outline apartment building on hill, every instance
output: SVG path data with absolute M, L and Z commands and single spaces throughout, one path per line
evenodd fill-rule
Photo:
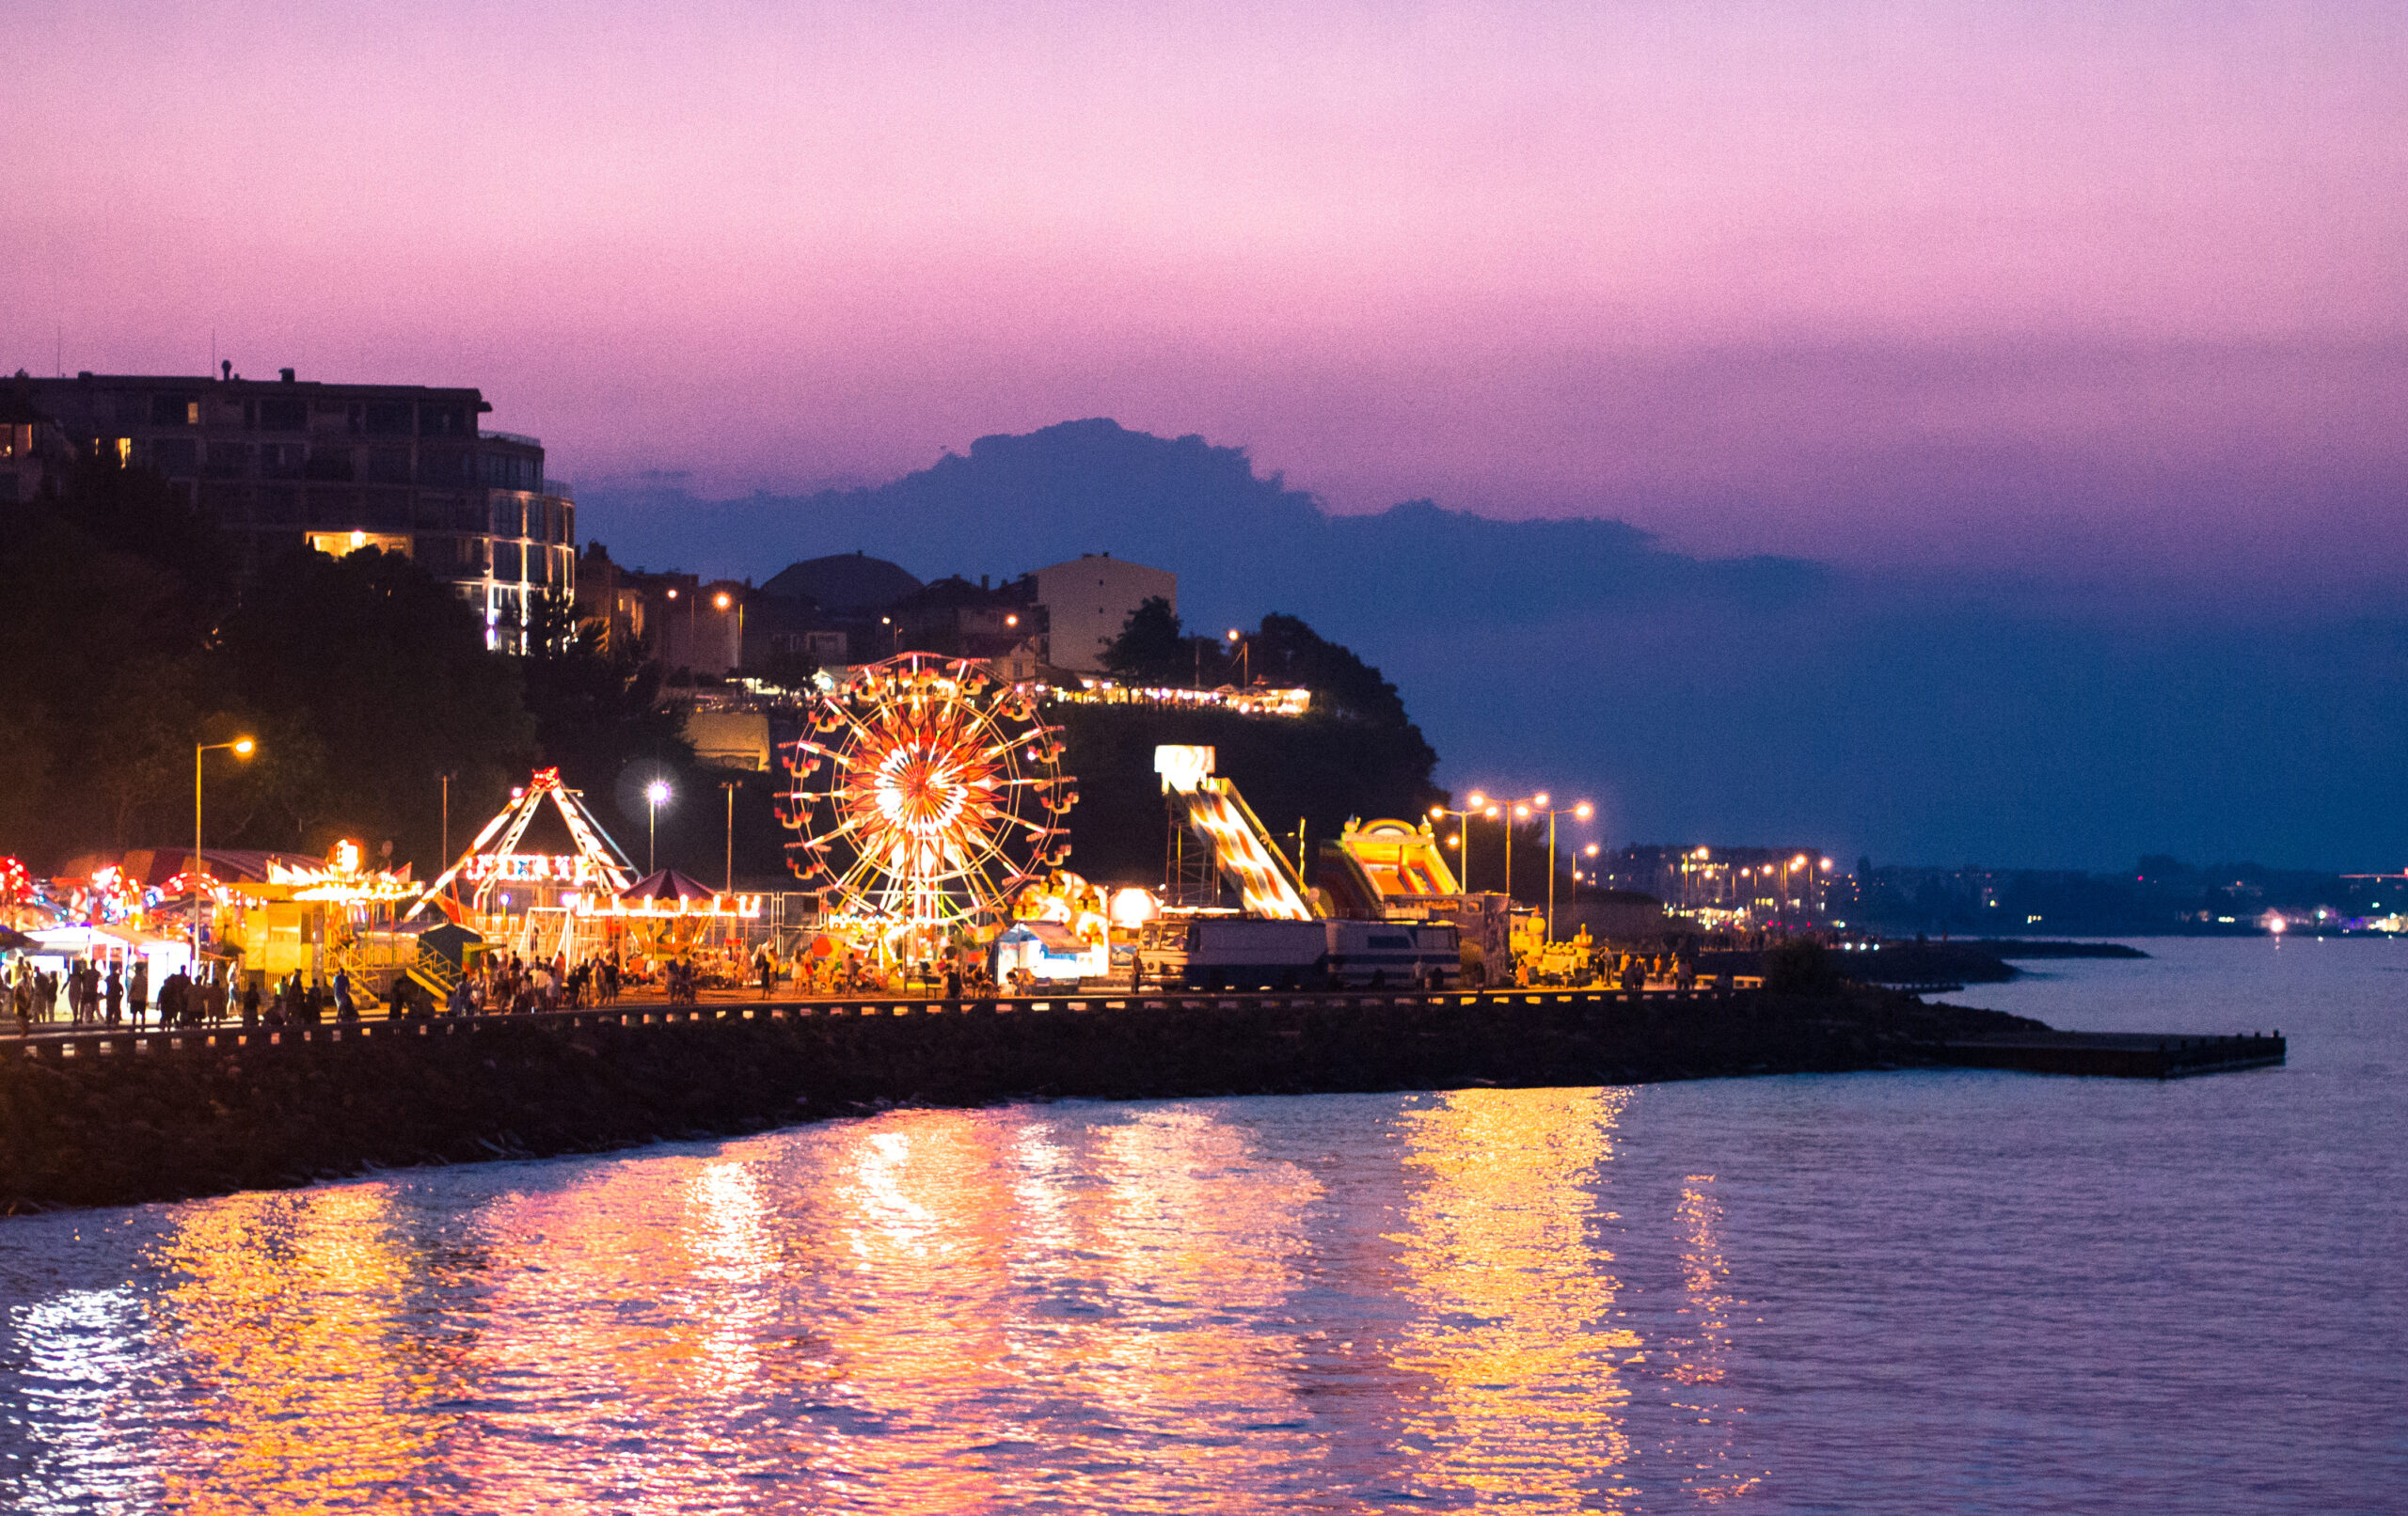
M 545 450 L 537 438 L 479 426 L 492 408 L 478 388 L 305 382 L 288 368 L 273 382 L 243 379 L 227 364 L 217 377 L 80 374 L 71 379 L 31 379 L 23 388 L 76 453 L 156 469 L 183 497 L 217 517 L 248 574 L 304 543 L 337 556 L 369 545 L 407 554 L 479 611 L 491 647 L 519 651 L 530 605 L 542 593 L 573 594 L 576 581 L 575 505 L 568 492 L 545 477 Z

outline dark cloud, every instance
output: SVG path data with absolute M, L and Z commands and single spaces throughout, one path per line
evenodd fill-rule
M 1438 749 L 1450 782 L 1589 790 L 1619 840 L 1780 841 L 1903 860 L 2115 867 L 2147 851 L 2325 866 L 2396 866 L 2408 853 L 2408 816 L 2392 768 L 2408 744 L 2408 596 L 2208 593 L 2172 580 L 2136 593 L 2131 566 L 2072 551 L 2048 574 L 2018 553 L 1935 571 L 1844 571 L 1797 557 L 1705 558 L 1669 550 L 1652 535 L 1612 518 L 1503 522 L 1416 500 L 1371 515 L 1330 515 L 1311 496 L 1256 471 L 1244 451 L 1089 420 L 994 438 L 884 486 L 709 503 L 664 490 L 588 492 L 583 524 L 624 561 L 767 576 L 792 560 L 860 547 L 920 573 L 1012 573 L 1100 549 L 1177 570 L 1192 625 L 1248 624 L 1267 610 L 1294 612 L 1385 668 Z M 2061 499 L 2113 509 L 2111 493 L 2068 474 Z

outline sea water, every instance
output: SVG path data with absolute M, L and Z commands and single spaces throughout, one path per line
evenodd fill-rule
M 2408 1503 L 2408 941 L 2143 940 L 2148 960 L 2042 962 L 2028 979 L 1956 997 L 2083 1030 L 2283 1031 L 2289 1066 L 2163 1083 L 1957 1071 L 1369 1096 L 1031 1104 L 979 1111 L 899 1111 L 730 1142 L 657 1146 L 611 1156 L 403 1172 L 311 1190 L 0 1221 L 0 1508 L 14 1510 L 738 1511 L 1684 1510 L 1722 1504 L 1782 1511 L 2380 1511 Z

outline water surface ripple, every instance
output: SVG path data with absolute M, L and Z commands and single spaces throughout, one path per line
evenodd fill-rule
M 2400 1510 L 2408 1482 L 2407 942 L 2164 941 L 2146 963 L 2071 963 L 1965 999 L 2091 1028 L 2282 1029 L 2293 1038 L 2287 1069 L 2161 1084 L 1962 1072 L 1708 1082 L 1676 1085 L 901 1111 L 743 1140 L 593 1158 L 403 1173 L 300 1192 L 0 1222 L 0 1508 L 50 1511 L 1164 1511 L 1369 1508 L 1659 1511 L 1724 1504 L 1796 1511 Z

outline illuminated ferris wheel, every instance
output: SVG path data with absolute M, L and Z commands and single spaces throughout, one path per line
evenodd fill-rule
M 1061 731 L 1041 721 L 1030 692 L 996 681 L 981 665 L 913 653 L 863 667 L 816 704 L 806 735 L 786 750 L 791 783 L 781 798 L 781 820 L 799 835 L 788 846 L 791 865 L 834 924 L 875 931 L 888 944 L 925 952 L 948 932 L 998 923 L 1021 886 L 1066 860 L 1069 849 L 1062 820 L 1076 800 L 1075 780 L 1060 772 Z

